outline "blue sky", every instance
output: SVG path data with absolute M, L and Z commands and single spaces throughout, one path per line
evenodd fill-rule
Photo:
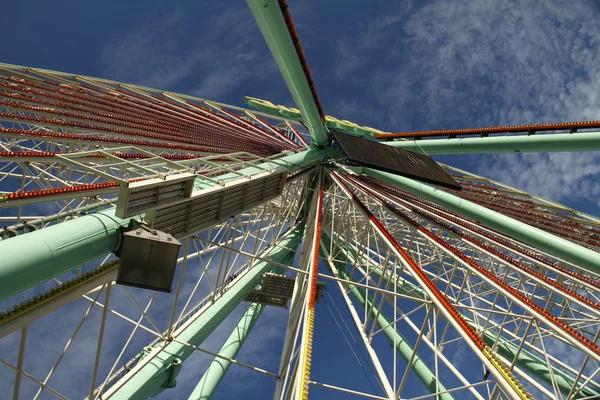
M 497 2 L 488 0 L 466 5 L 450 4 L 440 1 L 416 2 L 379 2 L 365 7 L 361 2 L 325 2 L 306 1 L 290 4 L 326 113 L 385 130 L 399 131 L 599 119 L 598 94 L 600 71 L 598 60 L 600 29 L 594 21 L 600 11 L 597 1 L 579 1 L 565 7 L 563 2 Z M 125 8 L 115 1 L 82 8 L 78 2 L 63 1 L 59 6 L 40 3 L 34 9 L 25 1 L 7 5 L 6 15 L 27 16 L 27 29 L 23 29 L 22 18 L 7 18 L 1 29 L 5 37 L 14 38 L 3 44 L 3 61 L 90 75 L 157 87 L 241 106 L 244 94 L 291 106 L 291 97 L 244 2 L 202 3 L 129 2 Z M 599 171 L 597 154 L 468 156 L 440 158 L 444 161 L 560 201 L 574 201 L 591 211 L 586 201 L 596 206 L 600 185 L 592 176 Z
M 402 131 L 600 119 L 600 26 L 598 22 L 600 6 L 592 0 L 566 3 L 562 1 L 480 1 L 476 2 L 416 1 L 379 2 L 323 1 L 289 1 L 291 8 L 326 114 L 389 131 Z M 4 4 L 2 61 L 124 81 L 188 94 L 241 106 L 244 94 L 289 106 L 293 103 L 244 1 L 216 2 L 172 2 L 144 1 L 85 3 L 65 0 L 56 4 L 23 1 Z M 597 153 L 557 153 L 438 157 L 441 161 L 487 176 L 599 216 L 600 158 Z M 339 356 L 332 366 L 314 367 L 330 383 L 346 372 L 356 377 L 358 389 L 370 390 L 359 367 L 343 369 L 354 361 L 330 317 L 326 330 L 317 337 L 316 348 L 328 348 Z M 268 366 L 279 350 L 281 328 L 269 328 L 286 317 L 281 310 L 270 310 L 241 354 L 240 359 L 257 357 Z M 224 397 L 242 394 L 245 385 L 267 391 L 271 380 L 233 368 L 220 393 Z M 187 394 L 201 374 L 187 370 L 177 390 Z M 329 392 L 313 389 L 314 398 L 328 398 Z M 323 320 L 329 312 L 322 307 Z M 172 398 L 172 391 L 161 398 Z

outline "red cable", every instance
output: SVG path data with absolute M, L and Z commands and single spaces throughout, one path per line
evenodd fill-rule
M 462 135 L 472 135 L 509 132 L 522 132 L 560 130 L 573 130 L 583 128 L 600 128 L 600 123 L 599 119 L 594 121 L 570 122 L 547 124 L 538 124 L 507 126 L 502 126 L 482 128 L 450 129 L 452 130 L 436 130 L 392 133 L 388 134 L 376 134 L 374 137 L 378 139 L 405 138 L 410 137 L 449 136 Z
M 308 83 L 319 114 L 322 120 L 325 121 L 325 115 L 323 111 L 322 105 L 318 96 L 312 75 L 304 52 L 294 23 L 288 6 L 286 0 L 278 0 L 279 5 L 294 46 Z

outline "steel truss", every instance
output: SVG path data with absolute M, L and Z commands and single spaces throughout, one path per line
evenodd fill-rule
M 600 274 L 502 233 L 467 217 L 372 177 L 352 173 L 346 168 L 326 159 L 332 155 L 308 145 L 305 132 L 297 123 L 197 98 L 99 79 L 0 64 L 0 219 L 7 225 L 0 233 L 0 254 L 11 268 L 0 265 L 0 293 L 4 310 L 0 315 L 0 378 L 13 384 L 12 397 L 113 399 L 146 398 L 174 387 L 196 354 L 208 354 L 213 360 L 207 373 L 192 375 L 199 382 L 189 398 L 212 397 L 229 364 L 271 379 L 275 399 L 307 398 L 313 390 L 329 389 L 361 397 L 386 399 L 531 398 L 573 399 L 600 396 Z M 116 285 L 118 232 L 131 218 L 117 219 L 113 212 L 119 195 L 135 183 L 182 175 L 194 177 L 193 196 L 241 188 L 233 215 L 219 215 L 200 228 L 169 227 L 176 216 L 163 207 L 155 212 L 183 243 L 174 293 L 164 294 Z M 447 192 L 597 252 L 600 241 L 600 219 L 445 165 L 464 188 L 462 192 Z M 249 293 L 260 286 L 265 273 L 286 274 L 296 279 L 277 363 L 265 368 L 254 360 L 238 359 L 237 352 L 267 306 L 252 303 L 238 307 Z M 325 382 L 312 372 L 311 366 L 326 363 L 329 356 L 313 350 L 313 342 L 324 335 L 331 340 L 347 341 L 353 353 L 359 347 L 367 361 L 363 367 L 374 384 L 371 392 L 358 389 L 354 382 Z M 258 206 L 247 206 L 249 183 L 275 176 L 283 179 L 282 193 Z M 318 322 L 329 318 L 323 305 L 317 303 L 317 282 L 325 282 L 327 307 L 341 331 L 323 333 Z M 215 348 L 206 343 L 213 333 L 235 323 L 234 330 Z M 108 237 L 103 247 L 76 244 L 96 235 Z M 92 219 L 106 228 L 84 234 L 77 230 L 94 225 Z M 39 250 L 51 254 L 40 264 L 32 255 Z M 35 360 L 44 343 L 50 358 Z M 75 392 L 74 380 L 86 382 L 84 392 Z M 21 274 L 8 280 L 15 264 Z M 14 249 L 28 249 L 32 256 L 20 254 Z M 60 264 L 47 271 L 45 261 Z M 73 238 L 67 245 L 59 241 L 63 236 Z
M 337 203 L 331 210 L 346 210 L 339 219 L 332 218 L 330 254 L 335 258 L 349 257 L 348 274 L 358 283 L 364 283 L 388 290 L 392 285 L 401 286 L 404 293 L 413 297 L 411 306 L 406 300 L 392 308 L 400 317 L 395 316 L 392 321 L 409 321 L 419 311 L 427 316 L 436 315 L 441 321 L 434 323 L 421 316 L 412 327 L 423 326 L 417 335 L 416 344 L 432 335 L 432 325 L 445 334 L 435 346 L 437 355 L 452 355 L 447 346 L 469 345 L 465 337 L 471 329 L 471 340 L 483 339 L 485 347 L 501 360 L 516 377 L 550 398 L 561 398 L 579 391 L 573 384 L 583 382 L 587 385 L 598 377 L 598 288 L 576 270 L 544 255 L 531 253 L 526 249 L 517 252 L 521 244 L 500 236 L 500 240 L 471 221 L 467 223 L 448 211 L 384 184 L 371 180 L 333 173 Z M 386 292 L 375 293 L 372 311 L 364 315 L 359 327 L 368 340 L 383 330 L 374 328 L 378 315 L 397 300 Z M 463 387 L 478 390 L 485 398 L 498 394 L 502 380 L 510 380 L 501 367 L 497 379 L 498 389 L 492 386 L 492 380 L 470 380 Z M 441 305 L 455 310 L 445 322 L 439 316 L 444 310 L 432 298 L 436 287 L 451 304 Z M 534 364 L 522 363 L 523 359 L 538 360 L 548 372 L 543 377 L 536 373 Z M 571 357 L 567 375 L 563 374 L 565 347 Z M 394 252 L 394 239 L 408 253 Z M 414 260 L 413 271 L 403 262 L 405 258 Z M 423 284 L 428 278 L 434 286 Z M 407 328 L 399 327 L 398 331 L 407 332 Z M 459 359 L 449 365 L 460 365 Z M 437 373 L 435 381 L 443 381 Z M 454 374 L 454 379 L 461 380 L 460 375 Z M 425 306 L 423 300 L 433 301 Z M 481 356 L 483 366 L 486 360 Z
M 155 338 L 151 346 L 159 349 L 163 343 L 175 342 L 186 323 L 198 319 L 214 304 L 256 268 L 279 245 L 280 239 L 297 226 L 306 176 L 298 178 L 290 183 L 287 191 L 275 200 L 255 208 L 230 219 L 226 222 L 202 231 L 187 239 L 179 261 L 180 269 L 176 293 L 160 301 L 172 302 L 172 310 L 162 307 L 164 314 L 149 316 L 148 310 L 158 296 L 155 292 L 149 299 L 143 290 L 112 285 L 118 265 L 107 257 L 98 270 L 86 268 L 54 279 L 59 286 L 43 292 L 24 302 L 28 307 L 17 306 L 3 317 L 1 327 L 2 337 L 18 330 L 25 330 L 32 323 L 48 321 L 46 315 L 75 300 L 80 307 L 88 303 L 89 307 L 70 337 L 64 337 L 66 344 L 64 351 L 49 369 L 47 375 L 33 382 L 41 384 L 36 398 L 44 391 L 54 391 L 65 398 L 74 397 L 74 393 L 61 393 L 48 385 L 57 372 L 69 373 L 59 368 L 61 362 L 79 332 L 81 327 L 95 309 L 107 310 L 109 318 L 103 317 L 100 327 L 101 335 L 98 342 L 119 340 L 124 331 L 129 331 L 127 342 L 104 377 L 94 378 L 93 397 L 97 398 L 100 393 L 108 393 L 133 365 L 138 365 L 145 355 L 143 351 L 128 361 L 126 355 L 132 352 L 131 343 Z M 112 297 L 119 296 L 121 301 L 101 300 L 111 287 L 113 292 Z M 206 351 L 197 343 L 184 342 L 182 346 L 193 346 L 198 351 Z M 265 264 L 275 266 L 282 262 L 289 263 L 289 258 Z M 26 355 L 24 352 L 19 357 L 19 366 Z M 3 363 L 11 368 L 13 364 L 3 359 Z M 98 369 L 99 363 L 96 359 L 94 370 Z M 187 283 L 182 290 L 182 281 Z M 108 334 L 113 331 L 117 336 Z

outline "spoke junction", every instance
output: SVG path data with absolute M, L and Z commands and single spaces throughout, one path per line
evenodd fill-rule
M 416 132 L 387 133 L 326 116 L 286 1 L 247 0 L 249 6 L 298 109 L 249 98 L 245 99 L 257 111 L 141 86 L 47 70 L 0 64 L 0 221 L 0 310 L 0 379 L 12 384 L 13 398 L 141 399 L 176 394 L 199 400 L 222 396 L 230 381 L 226 373 L 232 365 L 273 390 L 273 399 L 303 399 L 336 390 L 348 396 L 382 399 L 580 399 L 600 397 L 600 219 L 497 182 L 433 161 L 428 154 L 598 150 L 599 121 Z M 276 347 L 263 343 L 257 348 L 271 358 L 244 353 L 244 345 L 265 334 L 267 327 L 281 339 Z M 172 261 L 174 277 L 166 278 L 165 244 L 180 246 Z M 164 294 L 139 283 L 149 276 L 165 282 Z M 356 364 L 339 366 L 340 348 L 349 353 Z M 119 278 L 126 269 L 140 280 L 126 284 Z M 131 253 L 130 237 L 144 237 L 136 253 Z

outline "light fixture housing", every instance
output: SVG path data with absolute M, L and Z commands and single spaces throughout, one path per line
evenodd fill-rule
M 164 176 L 163 178 L 151 178 L 136 182 L 129 182 L 126 186 L 122 186 L 119 192 L 115 215 L 120 218 L 127 218 L 144 213 L 156 208 L 164 207 L 190 197 L 194 188 L 195 175 L 191 173 L 184 173 Z
M 120 265 L 116 282 L 119 284 L 153 290 L 167 292 L 171 291 L 181 243 L 169 234 L 143 226 L 124 233 L 122 248 L 120 254 Z
M 205 228 L 222 222 L 244 211 L 248 210 L 269 200 L 282 193 L 286 182 L 287 172 L 271 173 L 251 179 L 244 178 L 234 181 L 228 181 L 225 186 L 218 185 L 196 192 L 190 197 L 170 206 L 153 210 L 145 215 L 146 223 L 156 229 L 169 233 L 178 238 L 184 238 L 195 234 Z

